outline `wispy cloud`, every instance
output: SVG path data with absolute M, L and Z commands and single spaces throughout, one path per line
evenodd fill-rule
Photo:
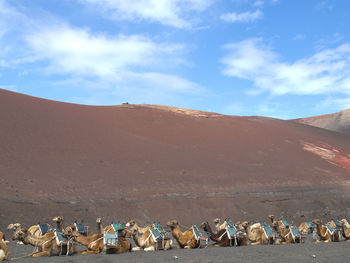
M 279 55 L 274 52 L 268 47 L 264 45 L 261 39 L 250 39 L 225 45 L 224 48 L 228 53 L 221 61 L 224 66 L 222 73 L 228 76 L 251 80 L 260 91 L 268 91 L 274 95 L 293 94 L 304 95 L 334 93 L 350 94 L 350 43 L 344 44 L 334 49 L 328 49 L 320 51 L 310 57 L 298 60 L 291 63 L 283 62 Z
M 235 12 L 222 14 L 220 17 L 220 19 L 226 22 L 254 22 L 254 21 L 263 17 L 263 12 L 259 10 L 254 11 L 256 12 L 249 12 L 237 13 Z
M 213 0 L 163 0 L 159 1 L 149 0 L 138 0 L 137 3 L 127 0 L 80 0 L 80 2 L 99 8 L 107 17 L 116 20 L 125 20 L 133 22 L 138 22 L 143 21 L 160 23 L 161 24 L 178 28 L 191 28 L 193 25 L 193 20 L 189 13 L 192 12 L 192 17 L 194 12 L 201 12 L 207 9 L 212 4 Z

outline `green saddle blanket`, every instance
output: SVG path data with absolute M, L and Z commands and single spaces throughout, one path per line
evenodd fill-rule
M 151 233 L 154 240 L 157 241 L 162 240 L 162 235 L 161 233 L 157 228 L 155 229 L 150 228 Z
M 266 225 L 262 227 L 267 238 L 273 237 L 273 232 L 270 226 L 266 226 Z
M 300 237 L 300 234 L 297 228 L 293 226 L 289 227 L 290 230 L 293 238 L 294 240 L 296 237 Z
M 200 233 L 196 225 L 192 225 L 193 232 L 196 240 L 198 241 L 200 238 Z
M 69 241 L 68 240 L 67 238 L 62 235 L 62 232 L 56 231 L 55 232 L 56 239 L 58 246 L 67 245 Z
M 47 224 L 38 224 L 40 231 L 41 236 L 45 235 L 48 231 L 49 229 L 49 225 Z
M 118 235 L 114 233 L 105 233 L 104 236 L 104 245 L 107 247 L 116 247 L 118 242 Z
M 281 220 L 282 224 L 286 227 L 289 227 L 289 223 L 284 219 Z
M 112 224 L 113 230 L 117 233 L 119 231 L 124 229 L 126 227 L 124 225 L 120 223 L 115 223 L 117 224 L 112 223 L 111 226 Z

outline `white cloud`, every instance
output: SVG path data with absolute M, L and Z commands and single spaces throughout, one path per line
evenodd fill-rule
M 226 22 L 254 22 L 254 21 L 263 17 L 263 15 L 262 11 L 258 10 L 257 10 L 254 12 L 235 13 L 235 12 L 230 13 L 226 13 L 220 16 L 220 20 L 221 19 Z
M 92 5 L 99 8 L 112 19 L 119 20 L 125 20 L 133 22 L 146 21 L 158 23 L 179 28 L 188 28 L 192 27 L 192 20 L 187 14 L 192 11 L 201 12 L 207 9 L 212 4 L 213 0 L 138 0 L 137 2 L 126 0 L 79 0 L 83 3 Z
M 183 45 L 157 43 L 149 39 L 142 36 L 136 35 L 109 37 L 92 33 L 87 30 L 73 28 L 66 26 L 57 26 L 28 34 L 26 38 L 30 46 L 36 55 L 40 57 L 40 60 L 47 60 L 49 64 L 49 68 L 50 72 L 59 73 L 69 73 L 85 75 L 94 75 L 98 76 L 115 75 L 124 71 L 139 67 L 148 67 L 157 64 L 162 63 L 183 49 Z
M 243 41 L 229 44 L 224 47 L 229 53 L 220 61 L 224 64 L 223 74 L 229 76 L 252 80 L 259 89 L 263 91 L 268 91 L 275 95 L 292 94 L 304 95 L 309 94 L 342 93 L 350 94 L 350 57 L 350 44 L 346 44 L 342 45 L 337 48 L 324 50 L 317 53 L 310 57 L 298 60 L 292 63 L 283 62 L 278 55 L 269 48 L 263 45 L 261 39 L 250 39 Z

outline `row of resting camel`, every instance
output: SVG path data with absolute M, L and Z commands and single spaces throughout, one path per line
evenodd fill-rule
M 153 251 L 160 249 L 168 250 L 173 247 L 172 240 L 168 232 L 158 223 L 153 223 L 141 228 L 134 219 L 124 225 L 120 224 L 111 224 L 103 227 L 101 218 L 97 218 L 98 233 L 88 233 L 82 224 L 74 223 L 64 227 L 63 217 L 58 216 L 52 219 L 56 226 L 55 230 L 46 225 L 39 224 L 26 228 L 17 223 L 8 225 L 8 230 L 14 230 L 12 239 L 27 245 L 32 245 L 35 249 L 31 256 L 36 257 L 59 255 L 71 255 L 75 253 L 84 254 L 98 254 L 104 252 L 109 254 L 129 252 L 138 250 Z M 316 242 L 330 242 L 339 241 L 341 234 L 345 241 L 350 241 L 350 224 L 344 219 L 339 221 L 333 220 L 325 225 L 318 219 L 308 222 L 302 222 L 298 228 L 288 224 L 286 220 L 276 220 L 275 215 L 270 215 L 271 226 L 263 222 L 252 224 L 246 221 L 233 223 L 227 218 L 222 223 L 220 219 L 214 219 L 215 228 L 214 232 L 207 221 L 200 225 L 201 231 L 194 224 L 184 232 L 181 231 L 181 226 L 177 220 L 171 220 L 167 224 L 172 236 L 176 241 L 179 248 L 197 248 L 206 246 L 209 239 L 213 241 L 215 246 L 240 246 L 264 244 L 279 244 L 304 243 L 303 234 L 315 232 L 318 237 Z M 4 235 L 0 231 L 0 261 L 8 259 L 10 253 Z M 76 242 L 87 248 L 81 251 L 76 251 Z M 132 248 L 130 237 L 137 246 Z M 204 237 L 203 232 L 208 236 Z

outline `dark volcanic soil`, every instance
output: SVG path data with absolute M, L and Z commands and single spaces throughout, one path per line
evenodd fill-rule
M 312 240 L 311 234 L 305 244 L 277 245 L 264 245 L 241 247 L 229 247 L 225 248 L 211 247 L 200 249 L 189 250 L 179 249 L 174 249 L 167 251 L 146 252 L 140 251 L 116 255 L 75 255 L 67 257 L 63 256 L 58 257 L 42 258 L 25 258 L 16 260 L 16 262 L 51 262 L 55 263 L 64 262 L 70 262 L 74 263 L 85 262 L 97 263 L 102 262 L 110 262 L 127 263 L 140 262 L 144 263 L 163 262 L 209 263 L 244 262 L 277 263 L 283 262 L 298 263 L 342 263 L 350 261 L 349 246 L 349 242 L 327 243 L 316 244 Z M 13 253 L 12 257 L 18 257 L 32 253 L 32 246 L 17 245 L 13 243 L 9 246 Z
M 264 218 L 270 213 L 281 215 L 292 221 L 298 222 L 306 218 L 320 217 L 326 219 L 349 216 L 350 148 L 349 136 L 293 122 L 261 117 L 240 117 L 146 105 L 128 105 L 104 107 L 77 105 L 40 99 L 0 89 L 0 230 L 8 224 L 17 221 L 28 225 L 38 222 L 49 222 L 53 216 L 64 215 L 67 224 L 75 219 L 83 219 L 91 225 L 97 216 L 102 216 L 106 222 L 136 218 L 142 222 L 159 220 L 164 224 L 168 220 L 174 218 L 185 224 L 199 223 L 217 217 L 230 217 L 234 220 L 255 220 Z

